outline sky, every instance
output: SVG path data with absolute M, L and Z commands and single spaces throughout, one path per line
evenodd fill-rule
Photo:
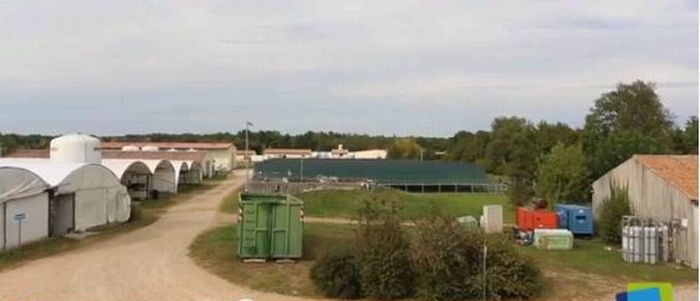
M 253 130 L 274 130 L 295 134 L 310 130 L 392 135 L 450 136 L 460 130 L 487 130 L 495 117 L 514 115 L 537 121 L 564 122 L 579 128 L 595 99 L 621 82 L 640 80 L 656 82 L 658 94 L 680 123 L 698 112 L 698 0 L 670 1 L 564 1 L 560 0 L 514 1 L 348 1 L 232 1 L 64 0 L 58 1 L 0 0 L 0 132 L 55 134 L 80 132 L 98 135 L 238 131 L 245 128 L 246 119 L 254 124 Z

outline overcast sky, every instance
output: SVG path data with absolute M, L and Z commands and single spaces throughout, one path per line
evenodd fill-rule
M 561 121 L 580 127 L 593 100 L 619 83 L 640 79 L 656 82 L 663 102 L 683 121 L 698 111 L 698 0 L 678 1 L 465 1 L 325 1 L 175 1 L 113 0 L 58 1 L 0 0 L 0 132 L 57 134 L 78 131 L 100 135 L 134 133 L 239 131 L 248 119 L 258 128 L 294 133 L 316 130 L 378 134 L 450 136 L 457 131 L 487 129 L 497 115 L 516 115 L 535 120 Z

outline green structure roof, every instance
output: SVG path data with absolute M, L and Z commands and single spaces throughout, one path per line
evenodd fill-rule
M 280 178 L 284 177 L 299 178 L 303 170 L 303 178 L 334 177 L 341 179 L 371 179 L 379 183 L 392 184 L 401 184 L 405 183 L 412 184 L 485 184 L 489 183 L 487 175 L 483 169 L 477 165 L 457 162 L 431 161 L 403 160 L 346 159 L 271 159 L 255 165 L 255 176 L 259 178 Z

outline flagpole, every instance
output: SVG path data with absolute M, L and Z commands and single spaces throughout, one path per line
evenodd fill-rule
M 249 150 L 249 125 L 252 124 L 248 121 L 246 121 L 246 132 L 245 139 L 246 137 L 245 144 L 245 153 L 244 157 L 246 173 L 245 188 L 245 192 L 248 192 L 249 188 L 249 182 L 248 184 L 249 178 L 249 166 L 248 162 Z

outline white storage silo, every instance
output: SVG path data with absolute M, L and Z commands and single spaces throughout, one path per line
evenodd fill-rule
M 50 160 L 54 162 L 67 163 L 88 163 L 101 164 L 101 151 L 100 140 L 91 136 L 78 133 L 65 135 L 54 139 L 50 142 Z
M 151 145 L 147 146 L 144 146 L 142 149 L 142 151 L 147 152 L 155 152 L 159 151 L 159 148 L 155 146 L 150 146 Z
M 135 152 L 140 150 L 141 149 L 137 146 L 129 145 L 122 147 L 122 151 L 129 152 Z

